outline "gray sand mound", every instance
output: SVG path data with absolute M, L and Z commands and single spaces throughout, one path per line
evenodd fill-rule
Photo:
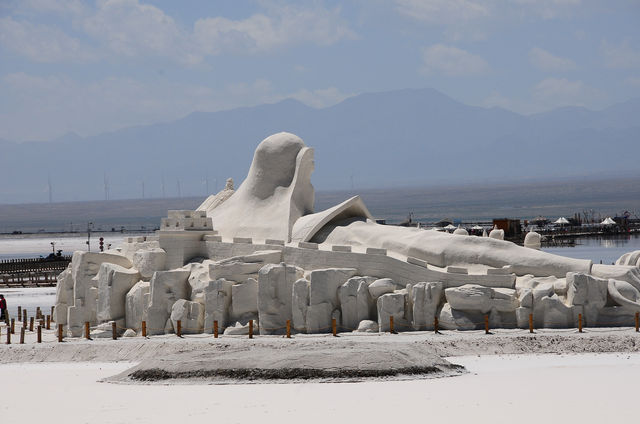
M 272 346 L 254 346 L 250 348 L 233 348 L 223 351 L 192 351 L 169 355 L 160 359 L 148 360 L 107 380 L 111 382 L 159 382 L 164 383 L 196 379 L 220 383 L 237 382 L 282 381 L 303 380 L 350 381 L 368 378 L 411 378 L 444 376 L 458 374 L 464 372 L 464 368 L 450 363 L 429 351 L 428 346 L 402 343 L 394 346 L 384 343 L 363 345 L 359 343 L 347 343 L 336 346 L 314 346 L 285 349 Z

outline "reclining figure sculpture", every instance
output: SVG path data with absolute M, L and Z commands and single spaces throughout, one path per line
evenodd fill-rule
M 496 239 L 377 224 L 358 195 L 324 211 L 314 213 L 314 190 L 310 179 L 314 169 L 313 150 L 294 134 L 280 133 L 264 139 L 257 148 L 246 180 L 235 191 L 231 181 L 222 192 L 210 197 L 195 211 L 170 211 L 156 237 L 131 238 L 114 253 L 94 254 L 76 251 L 70 268 L 60 275 L 55 318 L 77 336 L 86 320 L 95 326 L 115 320 L 122 329 L 140 330 L 140 321 L 146 321 L 151 334 L 171 332 L 179 319 L 184 331 L 211 332 L 214 320 L 229 333 L 245 331 L 248 320 L 258 320 L 261 334 L 283 333 L 286 321 L 293 321 L 294 332 L 325 332 L 334 318 L 342 330 L 385 331 L 391 315 L 399 326 L 414 329 L 432 329 L 434 318 L 439 318 L 442 328 L 461 329 L 479 328 L 483 315 L 489 315 L 493 326 L 524 327 L 531 315 L 539 327 L 572 327 L 580 314 L 586 325 L 630 325 L 640 305 L 640 252 L 631 252 L 621 257 L 616 265 L 594 264 L 589 260 L 567 258 Z
M 332 209 L 331 220 L 323 220 L 327 211 L 312 215 L 314 191 L 310 178 L 313 167 L 313 151 L 297 136 L 287 133 L 279 133 L 264 140 L 257 148 L 247 179 L 230 200 L 218 208 L 207 210 L 207 216 L 211 217 L 216 228 L 222 236 L 281 239 L 382 248 L 407 256 L 416 257 L 438 267 L 478 264 L 494 267 L 510 266 L 517 275 L 553 276 L 564 277 L 567 272 L 591 273 L 596 276 L 626 278 L 640 284 L 638 268 L 593 264 L 590 260 L 574 259 L 522 247 L 507 241 L 477 237 L 452 237 L 447 233 L 376 224 L 358 198 Z M 323 226 L 310 229 L 308 223 L 321 221 Z

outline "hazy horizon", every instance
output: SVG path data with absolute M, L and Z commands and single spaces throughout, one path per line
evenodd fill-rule
M 623 179 L 607 180 L 579 180 L 559 182 L 489 185 L 470 185 L 393 189 L 346 190 L 330 191 L 316 190 L 315 211 L 322 211 L 355 195 L 360 195 L 375 218 L 385 219 L 390 223 L 400 223 L 412 212 L 414 221 L 436 222 L 442 219 L 488 221 L 494 218 L 511 218 L 530 219 L 540 214 L 552 218 L 587 212 L 596 217 L 615 216 L 629 210 L 632 216 L 640 217 L 640 177 Z M 167 216 L 168 209 L 195 209 L 204 200 L 204 196 L 179 198 L 110 200 L 10 205 L 0 205 L 0 233 L 10 233 L 14 231 L 36 232 L 41 229 L 52 231 L 86 230 L 87 222 L 94 222 L 94 230 L 110 231 L 124 226 L 129 230 L 139 230 L 144 225 L 147 230 L 158 226 L 161 218 Z

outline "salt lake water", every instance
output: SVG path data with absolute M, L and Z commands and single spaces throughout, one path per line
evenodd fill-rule
M 6 235 L 0 236 L 0 260 L 10 259 L 36 258 L 41 256 L 45 257 L 54 251 L 51 243 L 55 243 L 55 250 L 62 250 L 62 255 L 70 255 L 76 250 L 87 250 L 87 233 L 52 233 L 46 234 Z M 125 237 L 136 236 L 140 234 L 134 233 L 106 232 L 91 232 L 90 245 L 92 251 L 99 251 L 99 238 L 103 236 L 105 249 L 109 247 L 109 243 L 113 249 L 122 244 Z
M 630 251 L 640 250 L 640 235 L 635 235 L 600 238 L 577 238 L 575 246 L 559 247 L 549 247 L 541 249 L 544 251 L 573 258 L 582 259 L 590 259 L 595 263 L 612 264 L 622 255 Z

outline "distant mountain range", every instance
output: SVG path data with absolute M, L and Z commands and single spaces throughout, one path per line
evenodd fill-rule
M 96 200 L 105 198 L 105 185 L 110 199 L 137 198 L 147 197 L 203 196 L 208 192 L 223 188 L 226 177 L 233 177 L 238 185 L 248 170 L 255 147 L 266 136 L 279 131 L 294 132 L 315 148 L 316 169 L 311 179 L 317 188 L 323 190 L 348 190 L 362 188 L 443 185 L 486 182 L 491 183 L 608 175 L 640 174 L 640 98 L 597 111 L 576 107 L 567 107 L 536 115 L 524 116 L 499 108 L 485 108 L 462 104 L 433 89 L 407 90 L 357 95 L 329 108 L 315 109 L 294 100 L 220 112 L 196 112 L 173 122 L 134 127 L 85 138 L 70 134 L 51 141 L 18 143 L 0 140 L 0 203 L 48 202 L 50 179 L 53 201 Z

